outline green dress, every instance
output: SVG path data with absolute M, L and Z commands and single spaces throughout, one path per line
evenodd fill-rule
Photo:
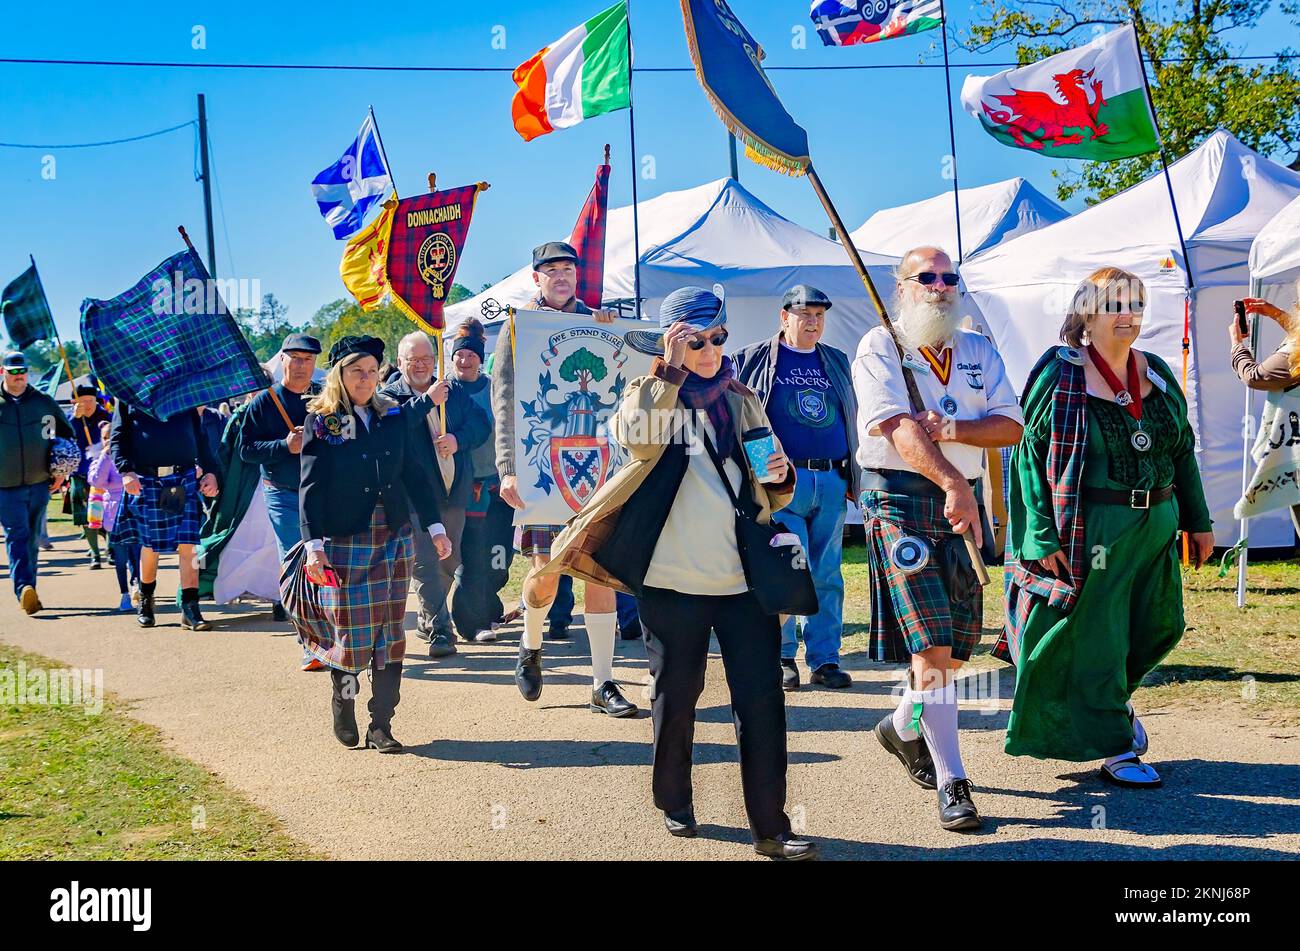
M 1174 484 L 1174 496 L 1145 510 L 1081 500 L 1085 540 L 1084 580 L 1072 610 L 1067 613 L 1038 598 L 1030 609 L 1022 634 L 1015 692 L 1005 748 L 1009 754 L 1075 761 L 1103 759 L 1130 750 L 1134 738 L 1125 705 L 1145 676 L 1174 648 L 1185 630 L 1177 531 L 1209 532 L 1211 523 L 1194 454 L 1194 438 L 1176 378 L 1161 359 L 1148 353 L 1148 362 L 1166 382 L 1144 398 L 1143 428 L 1153 437 L 1152 449 L 1140 453 L 1129 443 L 1134 424 L 1126 410 L 1108 399 L 1086 397 L 1087 444 L 1082 476 L 1083 486 L 1120 490 L 1155 489 Z M 1013 455 L 1011 468 L 1021 502 L 1010 514 L 1007 551 L 1021 561 L 1036 560 L 1060 548 L 1045 465 L 1051 434 L 1051 403 L 1057 372 L 1042 372 L 1025 398 L 1026 433 Z

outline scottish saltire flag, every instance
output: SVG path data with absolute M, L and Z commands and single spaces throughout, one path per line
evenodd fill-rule
M 381 202 L 394 187 L 379 138 L 374 116 L 369 112 L 357 137 L 336 163 L 318 173 L 311 185 L 313 195 L 323 216 L 339 240 L 347 239 L 362 229 L 367 212 L 371 206 Z
M 222 299 L 215 281 L 211 279 L 195 253 L 187 249 L 163 261 L 124 293 L 107 300 L 87 299 L 82 303 L 80 329 L 91 367 L 103 388 L 116 397 L 160 420 L 199 406 L 210 405 L 269 386 L 270 381 Z
M 810 16 L 825 46 L 843 46 L 874 42 L 899 36 L 912 34 L 938 27 L 942 21 L 942 0 L 836 0 L 813 0 Z
M 54 338 L 56 333 L 51 311 L 33 257 L 30 267 L 6 286 L 0 296 L 0 310 L 7 333 L 14 347 L 18 349 L 24 349 L 41 340 Z

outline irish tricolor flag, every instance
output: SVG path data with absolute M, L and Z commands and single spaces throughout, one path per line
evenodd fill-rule
M 539 52 L 514 70 L 513 77 L 519 89 L 512 102 L 513 124 L 526 142 L 556 129 L 573 126 L 589 117 L 628 107 L 630 103 L 629 25 L 626 0 L 622 1 L 591 18 Z
M 988 134 L 1009 146 L 1039 151 L 1043 156 L 1107 161 L 1126 158 L 1157 151 L 1159 146 L 1153 115 L 1148 101 L 1134 27 L 1130 25 L 1103 35 L 1085 46 L 1063 52 L 1033 64 L 986 77 L 968 76 L 961 92 L 962 107 L 979 119 Z

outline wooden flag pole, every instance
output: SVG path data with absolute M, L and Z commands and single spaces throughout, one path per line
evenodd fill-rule
M 808 163 L 805 172 L 851 260 L 855 269 L 867 290 L 881 322 L 895 344 L 901 361 L 903 353 L 903 347 L 882 300 L 844 224 L 816 173 L 813 164 Z M 981 584 L 986 585 L 990 583 L 990 577 L 974 539 L 973 531 L 969 526 L 963 536 L 970 559 Z M 925 412 L 925 405 L 910 368 L 903 364 L 903 375 L 910 402 L 915 413 Z
M 445 377 L 445 348 L 441 328 L 437 332 L 438 381 L 442 381 Z M 445 435 L 447 431 L 446 426 L 446 400 L 438 406 L 439 412 L 440 433 Z M 429 172 L 427 177 L 429 193 L 436 192 L 436 172 Z

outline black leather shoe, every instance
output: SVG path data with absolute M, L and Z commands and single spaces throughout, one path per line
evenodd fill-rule
M 566 641 L 570 640 L 570 634 L 567 626 L 550 625 L 545 634 L 545 640 L 558 641 Z
M 429 642 L 429 651 L 428 656 L 433 659 L 454 655 L 457 651 L 452 635 L 446 632 L 433 634 Z
M 273 603 L 272 614 L 273 621 L 278 622 L 285 622 L 289 619 L 282 603 L 277 601 Z
M 790 833 L 786 833 L 778 838 L 761 839 L 755 842 L 754 849 L 758 854 L 771 858 L 790 861 L 799 861 L 816 859 L 818 855 L 818 847 L 814 842 L 797 838 Z
M 820 666 L 811 674 L 810 683 L 819 684 L 834 689 L 843 689 L 852 686 L 852 678 L 848 673 L 840 669 L 838 665 L 828 663 Z
M 874 732 L 882 746 L 902 762 L 911 780 L 923 788 L 932 790 L 936 789 L 936 779 L 933 761 L 922 735 L 913 741 L 903 740 L 897 731 L 890 714 L 877 723 Z
M 154 599 L 152 596 L 146 596 L 142 594 L 140 600 L 137 616 L 137 622 L 140 627 L 149 628 L 155 626 Z
M 394 738 L 389 730 L 372 726 L 367 731 L 365 744 L 367 749 L 375 749 L 381 753 L 401 753 L 404 748 L 402 744 Z
M 800 687 L 800 677 L 796 661 L 793 659 L 786 659 L 781 659 L 782 677 L 782 687 L 785 692 L 797 691 Z
M 529 650 L 521 644 L 514 676 L 517 687 L 525 700 L 532 702 L 538 699 L 542 691 L 543 684 L 541 662 L 541 649 Z
M 971 797 L 972 786 L 968 778 L 950 780 L 938 792 L 938 803 L 941 828 L 952 831 L 971 831 L 981 827 L 982 821 Z
M 667 810 L 663 812 L 665 826 L 670 834 L 676 837 L 690 838 L 698 836 L 698 830 L 692 807 L 680 810 Z
M 606 681 L 593 691 L 589 709 L 594 712 L 604 713 L 611 717 L 620 718 L 635 716 L 638 711 L 638 707 L 623 697 L 616 684 L 612 681 Z
M 182 606 L 182 614 L 181 625 L 182 629 L 200 631 L 207 631 L 212 629 L 212 624 L 204 619 L 196 602 L 184 602 Z

